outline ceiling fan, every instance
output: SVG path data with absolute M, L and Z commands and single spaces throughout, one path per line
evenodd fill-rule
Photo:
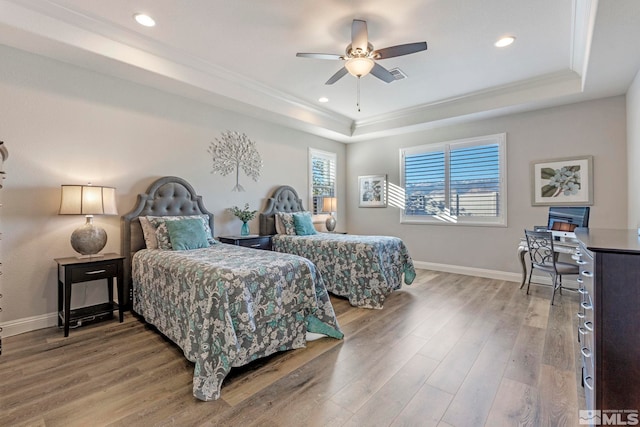
M 351 43 L 347 46 L 345 55 L 314 53 L 297 53 L 296 56 L 310 58 L 332 60 L 342 60 L 346 61 L 344 66 L 333 75 L 325 84 L 329 85 L 333 84 L 348 73 L 358 78 L 360 78 L 370 73 L 385 82 L 389 83 L 395 80 L 394 75 L 385 68 L 377 63 L 376 60 L 386 59 L 410 54 L 422 51 L 427 49 L 427 42 L 420 42 L 398 45 L 380 49 L 374 50 L 373 46 L 368 40 L 367 21 L 354 19 L 352 23 L 351 34 Z

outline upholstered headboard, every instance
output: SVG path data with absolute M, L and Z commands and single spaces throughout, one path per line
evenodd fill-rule
M 267 201 L 266 210 L 259 215 L 259 231 L 260 235 L 271 235 L 276 234 L 275 221 L 275 214 L 279 212 L 297 212 L 305 210 L 303 206 L 302 201 L 299 197 L 295 189 L 289 186 L 281 186 L 276 188 L 272 195 Z
M 209 222 L 213 236 L 214 224 L 214 216 L 204 207 L 201 196 L 197 195 L 193 187 L 187 181 L 178 177 L 168 176 L 158 179 L 150 185 L 146 193 L 138 195 L 137 202 L 133 210 L 121 217 L 121 253 L 125 258 L 125 269 L 124 273 L 126 293 L 125 298 L 128 307 L 130 303 L 131 279 L 131 260 L 134 253 L 146 247 L 139 217 L 148 215 L 156 216 L 193 215 L 205 214 L 209 216 Z

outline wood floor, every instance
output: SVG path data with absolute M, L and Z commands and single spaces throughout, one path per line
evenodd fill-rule
M 578 410 L 584 407 L 584 395 L 579 384 L 576 320 L 577 295 L 565 291 L 550 308 L 550 288 L 534 286 L 529 296 L 515 283 L 421 270 L 414 284 L 390 296 L 382 310 L 356 309 L 342 299 L 332 298 L 345 338 L 341 341 L 326 338 L 309 343 L 307 348 L 282 353 L 233 371 L 223 385 L 221 399 L 209 403 L 194 400 L 191 383 L 193 367 L 176 347 L 129 313 L 122 325 L 112 320 L 72 330 L 68 339 L 56 327 L 5 338 L 0 364 L 0 426 L 153 426 L 157 425 L 252 426 L 578 426 Z

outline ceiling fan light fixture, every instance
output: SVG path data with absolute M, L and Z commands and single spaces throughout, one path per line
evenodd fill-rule
M 345 67 L 350 74 L 356 77 L 362 77 L 368 74 L 373 68 L 375 64 L 371 58 L 365 57 L 356 57 L 346 60 Z

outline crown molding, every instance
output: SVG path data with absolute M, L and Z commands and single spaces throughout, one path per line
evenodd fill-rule
M 583 90 L 585 85 L 590 52 L 598 5 L 598 0 L 574 0 L 573 5 L 573 13 L 571 45 L 571 57 L 570 68 L 582 77 L 581 88 Z
M 397 111 L 393 113 L 362 120 L 355 122 L 353 136 L 367 136 L 371 137 L 381 132 L 388 133 L 389 130 L 426 124 L 491 111 L 538 101 L 553 97 L 559 97 L 578 93 L 582 90 L 580 76 L 573 71 L 568 70 L 509 84 L 411 108 Z

